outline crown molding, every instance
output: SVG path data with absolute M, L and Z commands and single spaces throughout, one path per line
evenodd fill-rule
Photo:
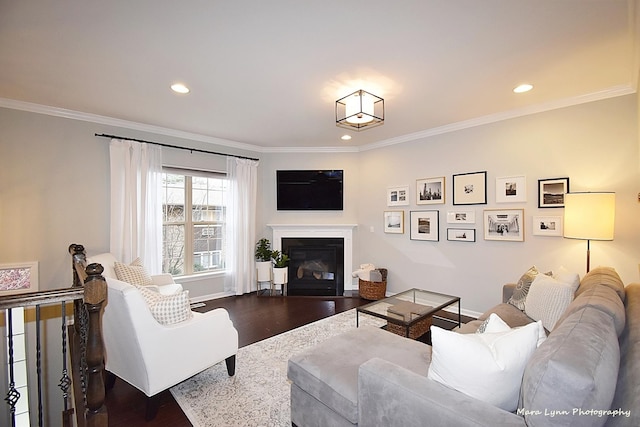
M 635 88 L 629 85 L 620 85 L 601 91 L 578 96 L 520 108 L 454 123 L 377 142 L 361 146 L 359 151 L 366 151 L 418 140 L 438 135 L 498 122 L 511 119 L 534 114 L 605 99 L 632 94 L 636 92 Z
M 0 98 L 0 107 L 64 118 L 111 126 L 161 135 L 214 144 L 227 147 L 256 152 L 262 152 L 264 147 L 239 142 L 215 137 L 147 124 L 72 110 L 4 98 Z
M 265 147 L 194 133 L 103 116 L 55 107 L 4 98 L 0 98 L 0 107 L 77 120 L 134 130 L 223 146 L 260 153 L 356 153 L 396 145 L 430 137 L 502 121 L 543 112 L 635 93 L 638 85 L 620 85 L 596 92 L 502 112 L 420 131 L 360 146 L 314 147 Z

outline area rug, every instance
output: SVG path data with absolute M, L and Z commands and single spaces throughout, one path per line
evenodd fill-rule
M 192 424 L 196 427 L 218 426 L 239 427 L 279 427 L 290 426 L 290 384 L 287 378 L 287 362 L 290 357 L 327 339 L 347 331 L 356 327 L 356 309 L 348 311 L 326 318 L 239 349 L 237 356 L 235 376 L 229 377 L 226 370 L 226 364 L 222 362 L 171 388 L 171 393 Z M 382 326 L 385 321 L 362 314 L 359 318 L 361 325 Z

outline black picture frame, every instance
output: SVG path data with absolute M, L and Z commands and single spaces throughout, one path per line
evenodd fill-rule
M 564 208 L 564 194 L 569 193 L 569 177 L 563 177 L 557 178 L 538 179 L 538 208 Z
M 453 205 L 470 205 L 487 204 L 487 171 L 480 171 L 476 172 L 457 174 L 453 174 Z

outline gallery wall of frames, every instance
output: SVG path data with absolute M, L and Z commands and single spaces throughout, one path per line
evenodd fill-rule
M 411 240 L 436 242 L 440 241 L 440 222 L 446 223 L 444 239 L 451 241 L 473 243 L 478 239 L 477 235 L 482 234 L 483 240 L 523 242 L 525 238 L 525 223 L 532 224 L 532 234 L 538 236 L 563 237 L 563 212 L 556 210 L 547 215 L 536 215 L 526 218 L 524 208 L 519 208 L 517 204 L 525 204 L 529 195 L 524 175 L 507 176 L 495 178 L 495 202 L 496 207 L 477 209 L 478 205 L 488 205 L 487 194 L 487 171 L 452 174 L 452 194 L 447 194 L 444 176 L 416 179 L 415 188 L 410 184 L 386 188 L 386 204 L 389 209 L 383 212 L 384 233 L 397 234 L 405 234 L 406 229 Z M 569 192 L 569 177 L 538 179 L 537 197 L 539 208 L 564 208 L 564 195 Z M 438 205 L 444 205 L 450 197 L 454 207 L 444 210 L 438 209 Z M 423 209 L 405 211 L 404 206 L 409 206 L 412 202 Z

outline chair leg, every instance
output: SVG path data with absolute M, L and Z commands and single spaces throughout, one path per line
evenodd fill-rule
M 235 372 L 236 359 L 236 355 L 232 355 L 234 356 L 231 356 L 226 359 L 225 360 L 228 373 L 229 376 L 234 376 Z
M 160 393 L 155 395 L 147 398 L 146 407 L 145 420 L 150 421 L 154 419 L 158 413 L 160 400 Z

